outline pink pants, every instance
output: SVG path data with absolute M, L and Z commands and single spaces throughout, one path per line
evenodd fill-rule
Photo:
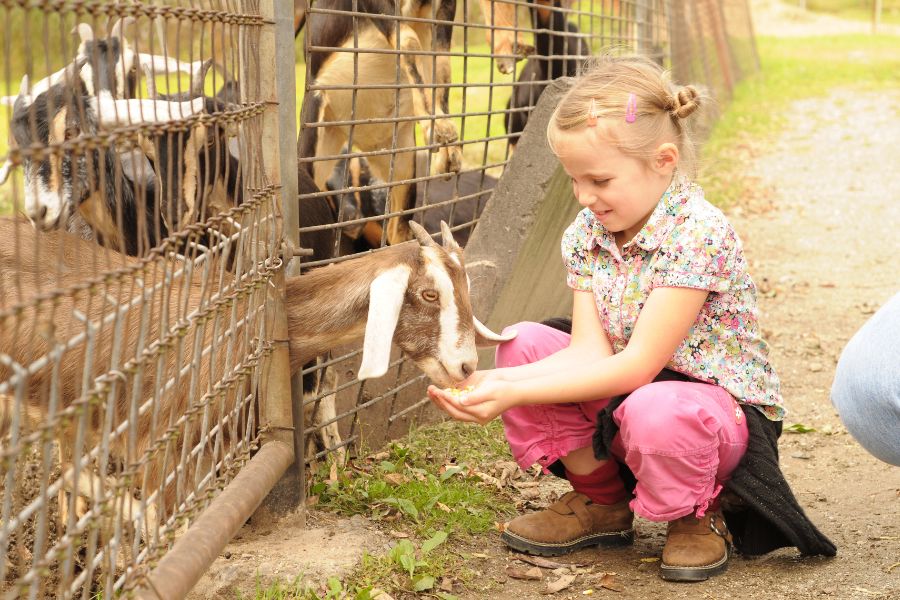
M 632 392 L 612 415 L 620 429 L 611 449 L 614 456 L 630 468 L 638 482 L 630 506 L 635 513 L 651 521 L 670 521 L 692 513 L 702 516 L 716 497 L 745 452 L 748 438 L 746 420 L 735 399 L 721 387 L 704 383 L 667 381 L 648 384 Z M 597 415 L 608 403 L 609 398 L 579 403 L 562 403 L 517 407 L 508 410 L 502 415 L 506 436 L 515 459 L 524 470 L 538 462 L 544 469 L 573 450 L 591 446 Z M 568 334 L 540 324 L 526 322 L 511 326 L 519 332 L 516 338 L 499 346 L 496 355 L 496 367 L 509 367 L 535 362 L 566 347 L 571 339 Z

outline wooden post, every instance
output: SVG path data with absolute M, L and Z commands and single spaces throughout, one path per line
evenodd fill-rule
M 882 0 L 875 0 L 873 4 L 872 31 L 873 34 L 877 34 L 880 23 L 883 6 Z

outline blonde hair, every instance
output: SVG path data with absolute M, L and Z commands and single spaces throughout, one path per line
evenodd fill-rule
M 553 152 L 558 155 L 556 148 L 562 134 L 574 132 L 593 125 L 605 141 L 613 144 L 622 153 L 648 162 L 654 157 L 655 151 L 661 143 L 672 142 L 679 148 L 679 168 L 693 175 L 697 151 L 688 118 L 701 107 L 702 96 L 695 86 L 678 87 L 672 83 L 668 72 L 647 58 L 638 56 L 601 56 L 587 61 L 570 89 L 563 97 L 550 119 L 547 131 L 548 141 Z

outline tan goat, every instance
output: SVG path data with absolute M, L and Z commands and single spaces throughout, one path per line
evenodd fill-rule
M 185 267 L 184 261 L 166 258 L 151 263 L 99 248 L 62 231 L 38 232 L 21 220 L 0 219 L 0 355 L 0 398 L 4 403 L 1 416 L 18 415 L 19 423 L 38 420 L 55 435 L 60 446 L 65 485 L 96 501 L 110 483 L 122 491 L 112 497 L 128 510 L 146 513 L 152 528 L 158 512 L 162 522 L 196 488 L 194 454 L 239 435 L 250 415 L 241 402 L 254 392 L 246 357 L 263 348 L 258 325 L 238 327 L 233 324 L 255 309 L 262 297 L 243 289 L 255 287 L 230 278 L 225 270 L 199 268 L 186 272 L 184 284 L 167 285 L 167 294 L 152 292 L 152 287 Z M 444 223 L 442 248 L 417 223 L 411 223 L 418 242 L 405 244 L 286 279 L 286 295 L 291 371 L 334 346 L 364 339 L 359 379 L 382 376 L 388 369 L 392 340 L 435 382 L 444 387 L 467 376 L 477 368 L 476 343 L 487 346 L 508 339 L 485 328 L 472 314 L 462 252 Z M 108 471 L 116 474 L 105 481 L 95 476 L 90 451 L 101 442 L 109 445 Z M 93 352 L 84 342 L 65 349 L 63 345 L 89 330 L 84 321 L 90 321 Z M 195 421 L 201 418 L 210 424 L 224 422 L 214 441 Z M 93 289 L 84 280 L 101 269 L 106 272 L 120 270 L 116 277 L 99 278 Z M 0 440 L 0 454 L 14 442 L 23 432 L 8 432 Z M 127 310 L 127 303 L 143 295 L 143 301 Z M 219 382 L 231 380 L 235 386 L 219 388 Z M 133 491 L 140 490 L 141 501 L 135 505 Z M 186 365 L 195 365 L 192 373 L 183 372 Z

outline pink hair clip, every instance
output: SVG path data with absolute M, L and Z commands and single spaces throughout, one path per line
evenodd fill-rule
M 626 105 L 626 110 L 625 119 L 627 123 L 631 123 L 635 122 L 637 115 L 637 102 L 636 97 L 634 93 L 630 93 Z
M 598 116 L 598 112 L 595 99 L 592 98 L 588 113 L 587 125 L 592 127 L 596 125 Z

